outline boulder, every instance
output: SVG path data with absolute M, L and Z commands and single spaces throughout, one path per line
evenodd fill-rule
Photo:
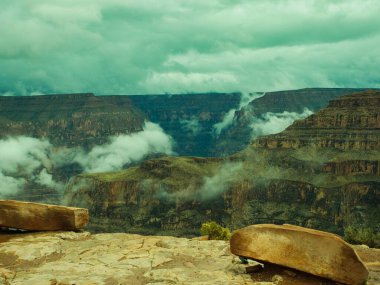
M 243 228 L 235 232 L 230 239 L 230 244 L 231 252 L 236 255 L 261 261 L 280 265 L 295 269 L 343 283 L 348 284 L 359 285 L 364 283 L 368 277 L 368 270 L 358 256 L 352 247 L 336 235 L 324 232 L 291 225 L 282 225 L 262 224 L 260 225 L 254 225 Z
M 44 204 L 7 200 L 0 200 L 0 227 L 4 227 L 11 228 L 29 230 L 43 231 L 70 230 L 79 230 L 83 228 L 87 225 L 89 217 L 87 209 Z

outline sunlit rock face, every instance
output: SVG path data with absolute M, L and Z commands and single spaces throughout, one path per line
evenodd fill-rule
M 234 155 L 224 159 L 196 158 L 161 158 L 147 161 L 138 166 L 117 173 L 85 175 L 75 177 L 66 192 L 67 204 L 88 207 L 93 216 L 91 227 L 96 231 L 123 230 L 143 231 L 149 233 L 175 233 L 180 235 L 195 234 L 203 221 L 214 220 L 235 229 L 246 225 L 258 223 L 290 223 L 343 234 L 344 229 L 350 226 L 367 227 L 376 231 L 380 223 L 378 205 L 380 198 L 380 183 L 378 165 L 380 158 L 378 145 L 367 138 L 378 136 L 377 122 L 372 118 L 379 118 L 378 92 L 368 92 L 340 98 L 331 102 L 331 106 L 316 113 L 311 117 L 296 122 L 289 128 L 278 135 L 264 137 L 255 141 L 252 146 Z M 333 124 L 334 120 L 327 120 L 324 124 L 325 137 L 319 136 L 319 130 L 307 122 L 316 120 L 323 114 L 324 119 L 342 114 L 347 114 L 349 120 L 360 117 L 370 122 L 367 129 L 354 127 L 347 129 L 345 124 Z M 281 144 L 277 138 L 283 138 L 296 141 L 298 137 L 292 130 L 298 126 L 302 126 L 302 130 L 308 133 L 303 143 L 295 143 L 291 148 L 286 144 Z M 355 145 L 364 146 L 345 151 L 339 146 L 355 138 Z M 333 142 L 324 146 L 313 139 L 313 135 Z M 364 99 L 359 108 L 354 108 L 352 102 L 361 102 L 360 98 Z M 340 137 L 339 144 L 336 144 L 336 132 Z

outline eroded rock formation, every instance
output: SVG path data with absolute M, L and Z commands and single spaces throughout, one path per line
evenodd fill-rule
M 123 134 L 127 134 L 142 130 L 146 117 L 140 110 L 133 106 L 132 102 L 125 96 L 117 97 L 119 96 L 96 97 L 91 93 L 83 94 L 61 94 L 57 95 L 0 97 L 0 138 L 11 136 L 28 136 L 47 139 L 56 146 L 81 146 L 87 148 L 95 145 L 104 143 L 108 140 L 109 136 Z
M 341 101 L 332 101 L 329 107 L 304 120 L 296 122 L 283 133 L 258 139 L 251 147 L 226 159 L 173 158 L 161 158 L 148 161 L 119 173 L 105 174 L 81 175 L 73 179 L 66 192 L 67 204 L 88 207 L 94 218 L 91 227 L 95 230 L 131 230 L 135 232 L 180 234 L 194 234 L 204 221 L 215 220 L 234 229 L 253 224 L 266 222 L 275 223 L 290 223 L 334 232 L 342 234 L 348 226 L 366 227 L 376 232 L 380 224 L 380 218 L 378 206 L 380 199 L 380 182 L 378 164 L 380 159 L 378 119 L 380 112 L 378 102 L 380 92 L 374 91 L 342 97 Z M 353 121 L 350 125 L 326 118 L 340 118 L 338 114 L 345 114 L 344 121 Z M 373 122 L 366 128 L 361 128 L 363 121 Z M 304 131 L 307 135 L 297 136 Z
M 330 101 L 329 106 L 304 120 L 300 120 L 295 122 L 282 133 L 261 138 L 255 141 L 255 147 L 278 148 L 299 148 L 308 145 L 314 145 L 318 148 L 332 148 L 345 151 L 354 150 L 380 150 L 380 91 L 370 91 L 349 95 Z

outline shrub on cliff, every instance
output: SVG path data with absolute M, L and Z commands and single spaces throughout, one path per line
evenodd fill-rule
M 202 235 L 208 235 L 209 240 L 229 240 L 231 236 L 230 230 L 227 228 L 221 226 L 214 221 L 210 221 L 210 222 L 203 223 L 200 230 Z
M 374 229 L 369 228 L 365 228 L 357 226 L 350 226 L 346 228 L 345 227 L 344 236 L 345 240 L 350 243 L 355 244 L 364 244 L 369 246 L 370 247 L 380 247 L 380 233 L 377 233 L 372 230 Z

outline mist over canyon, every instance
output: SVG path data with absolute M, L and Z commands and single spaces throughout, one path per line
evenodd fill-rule
M 121 231 L 183 235 L 195 235 L 201 223 L 208 220 L 215 220 L 232 228 L 261 222 L 290 223 L 342 233 L 345 227 L 359 225 L 378 230 L 379 174 L 379 92 L 360 89 L 329 89 L 317 88 L 264 93 L 213 93 L 176 95 L 96 96 L 89 93 L 17 97 L 0 97 L 0 152 L 2 159 L 0 166 L 1 197 L 35 201 L 62 203 L 89 208 L 92 217 L 90 227 L 93 231 Z

